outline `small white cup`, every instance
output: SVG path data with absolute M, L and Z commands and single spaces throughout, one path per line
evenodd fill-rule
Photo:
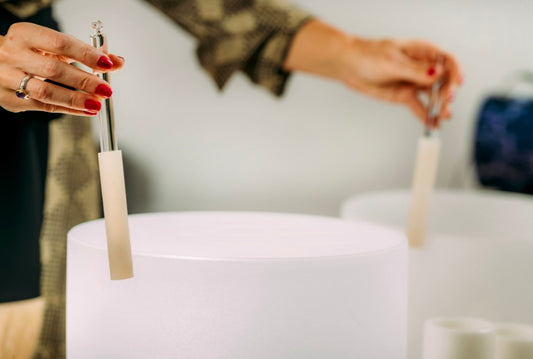
M 422 358 L 425 359 L 492 359 L 494 348 L 494 324 L 488 321 L 480 319 L 464 317 L 453 317 L 451 318 L 433 318 L 426 321 L 424 329 L 423 353 Z
M 494 332 L 495 334 L 495 350 L 494 359 L 533 359 L 533 326 L 523 324 L 509 323 L 507 324 L 497 324 Z

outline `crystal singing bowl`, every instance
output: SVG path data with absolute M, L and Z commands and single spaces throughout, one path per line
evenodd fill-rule
M 437 190 L 432 197 L 425 246 L 421 249 L 409 249 L 409 359 L 420 358 L 423 323 L 428 318 L 442 316 L 473 316 L 499 322 L 519 322 L 533 324 L 533 197 L 486 191 Z M 410 196 L 409 190 L 368 193 L 350 198 L 343 204 L 341 216 L 346 219 L 365 220 L 404 233 L 408 215 Z
M 403 235 L 374 224 L 323 217 L 286 214 L 235 212 L 188 212 L 136 215 L 129 217 L 134 273 L 133 279 L 113 281 L 109 278 L 104 222 L 99 220 L 78 225 L 69 232 L 67 263 L 67 355 L 68 359 L 101 358 L 260 359 L 369 358 L 406 359 L 407 245 Z

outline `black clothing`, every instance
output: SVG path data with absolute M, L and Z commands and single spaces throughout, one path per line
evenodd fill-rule
M 21 300 L 40 296 L 40 260 L 39 237 L 42 222 L 48 151 L 48 126 L 51 119 L 59 117 L 61 115 L 34 111 L 15 114 L 0 108 L 0 258 L 0 302 Z M 9 27 L 13 23 L 22 21 L 31 22 L 58 30 L 58 23 L 53 19 L 51 8 L 45 8 L 34 15 L 22 20 L 0 7 L 0 34 L 5 35 Z

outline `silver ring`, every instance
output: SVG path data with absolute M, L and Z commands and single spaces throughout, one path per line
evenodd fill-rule
M 28 73 L 21 81 L 19 87 L 15 92 L 17 97 L 25 100 L 30 99 L 30 97 L 26 89 L 26 86 L 30 78 L 34 77 Z

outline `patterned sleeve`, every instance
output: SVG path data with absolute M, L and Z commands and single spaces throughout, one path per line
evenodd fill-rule
M 279 97 L 283 92 L 290 73 L 281 69 L 292 40 L 297 31 L 311 16 L 307 13 L 288 3 L 284 0 L 146 0 L 164 13 L 198 40 L 197 55 L 201 64 L 213 78 L 221 90 L 235 71 L 242 71 L 255 83 L 261 85 Z
M 33 15 L 43 8 L 48 7 L 55 1 L 53 0 L 0 0 L 0 5 L 13 14 L 22 20 L 28 17 Z

